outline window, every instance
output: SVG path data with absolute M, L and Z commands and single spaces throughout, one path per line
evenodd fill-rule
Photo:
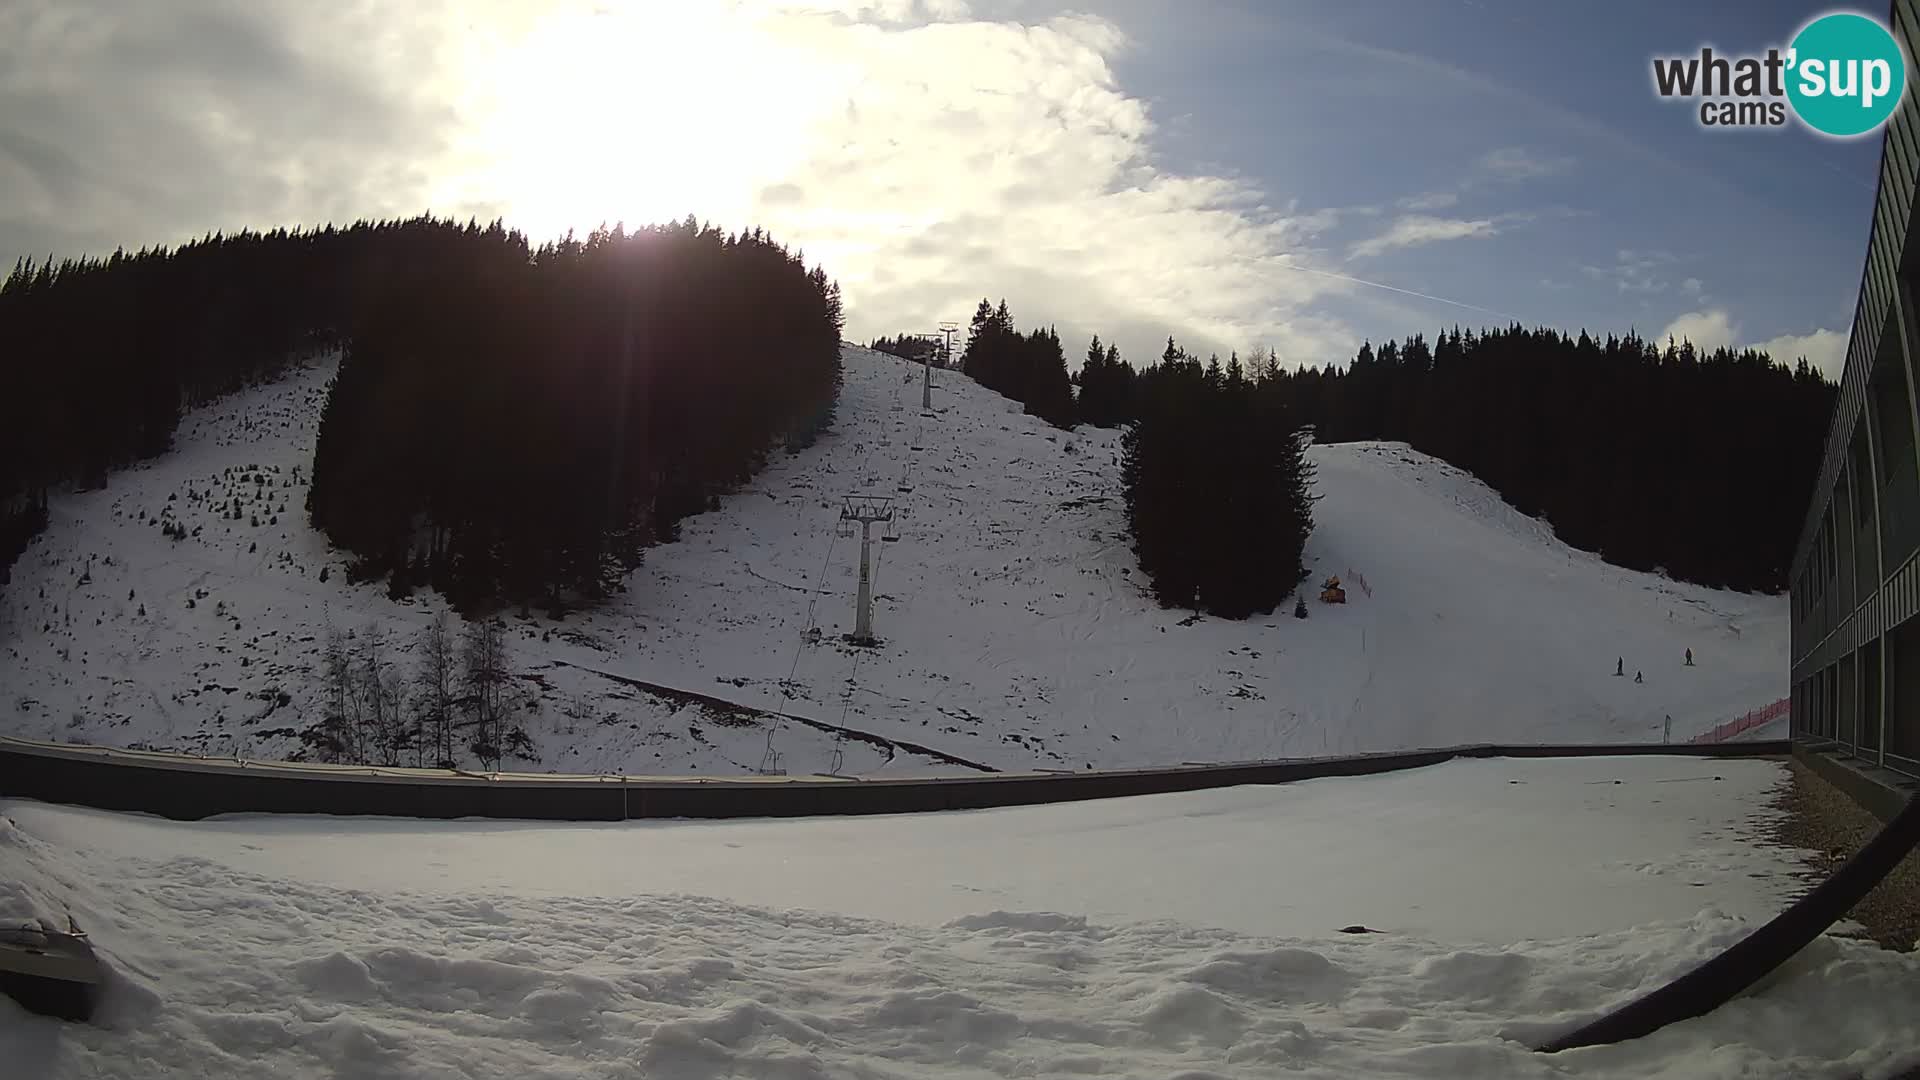
M 1879 564 L 1877 538 L 1874 533 L 1874 489 L 1869 457 L 1867 426 L 1863 418 L 1855 427 L 1848 454 L 1848 462 L 1844 472 L 1850 479 L 1849 490 L 1853 499 L 1852 509 L 1855 558 L 1854 563 L 1855 595 L 1860 601 L 1868 598 L 1879 584 Z
M 1851 747 L 1859 743 L 1858 653 L 1852 653 L 1843 658 L 1835 667 L 1837 704 L 1834 729 L 1834 738 Z
M 1877 443 L 1883 566 L 1889 571 L 1899 568 L 1920 544 L 1920 471 L 1916 470 L 1912 405 L 1897 345 L 1897 334 L 1885 336 L 1874 366 L 1871 385 L 1871 399 Z
M 1847 468 L 1838 473 L 1833 500 L 1833 517 L 1837 556 L 1837 602 L 1841 611 L 1851 611 L 1865 594 L 1856 589 L 1857 537 L 1853 524 L 1852 506 L 1854 495 Z
M 1886 665 L 1886 675 L 1889 683 L 1886 725 L 1886 752 L 1920 760 L 1920 620 L 1908 620 L 1891 632 L 1889 645 L 1891 652 Z
M 1880 709 L 1881 697 L 1880 676 L 1882 639 L 1876 638 L 1869 641 L 1857 654 L 1860 659 L 1860 699 L 1862 703 L 1860 714 L 1858 744 L 1863 752 L 1877 751 L 1880 744 Z

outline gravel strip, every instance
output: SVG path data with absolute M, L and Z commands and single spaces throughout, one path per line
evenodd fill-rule
M 1821 880 L 1867 843 L 1882 824 L 1838 789 L 1797 760 L 1791 760 L 1791 777 L 1776 793 L 1775 806 L 1783 812 L 1775 826 L 1774 840 L 1807 851 L 1810 884 Z M 1848 914 L 1850 919 L 1860 925 L 1864 932 L 1835 931 L 1843 936 L 1865 936 L 1887 948 L 1911 952 L 1920 940 L 1920 851 L 1912 852 Z

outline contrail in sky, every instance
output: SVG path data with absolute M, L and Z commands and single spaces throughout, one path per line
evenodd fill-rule
M 1500 317 L 1511 322 L 1527 322 L 1518 316 L 1468 303 L 1436 296 L 1381 283 L 1329 272 L 1279 262 L 1281 268 L 1385 290 Z

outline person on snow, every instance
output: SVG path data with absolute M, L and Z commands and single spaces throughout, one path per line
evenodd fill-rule
M 1636 684 L 1643 683 L 1643 677 L 1641 672 L 1637 670 L 1636 675 L 1634 680 Z

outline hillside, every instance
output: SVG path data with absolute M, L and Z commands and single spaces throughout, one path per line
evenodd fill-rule
M 749 486 L 687 523 L 679 542 L 657 548 L 608 607 L 559 621 L 507 612 L 512 663 L 531 704 L 523 718 L 540 759 L 535 768 L 569 771 L 741 771 L 764 763 L 770 713 L 785 706 L 802 721 L 778 725 L 771 741 L 784 770 L 848 772 L 1107 767 L 1341 753 L 1477 741 L 1636 741 L 1657 738 L 1668 713 L 1678 739 L 1786 691 L 1786 600 L 1707 590 L 1609 566 L 1561 544 L 1470 476 L 1392 443 L 1314 447 L 1318 484 L 1311 581 L 1353 571 L 1348 604 L 1234 623 L 1157 609 L 1144 595 L 1125 535 L 1116 431 L 1058 432 L 953 372 L 935 372 L 935 414 L 919 412 L 919 368 L 851 345 L 835 430 L 796 456 L 781 455 Z M 57 498 L 51 524 L 15 565 L 0 630 L 3 729 L 26 736 L 269 756 L 296 751 L 296 732 L 320 718 L 319 660 L 329 626 L 360 631 L 379 623 L 400 662 L 441 605 L 424 593 L 396 604 L 379 585 L 348 585 L 344 560 L 306 525 L 301 509 L 328 366 L 317 365 L 192 414 L 167 456 L 113 477 L 105 490 Z M 835 534 L 843 494 L 893 496 L 898 540 L 874 543 L 877 649 L 856 649 L 837 640 L 852 628 L 859 541 Z M 864 735 L 840 745 L 823 727 L 843 725 Z M 168 539 L 155 519 L 183 525 L 186 539 Z M 803 642 L 811 601 L 820 639 Z

